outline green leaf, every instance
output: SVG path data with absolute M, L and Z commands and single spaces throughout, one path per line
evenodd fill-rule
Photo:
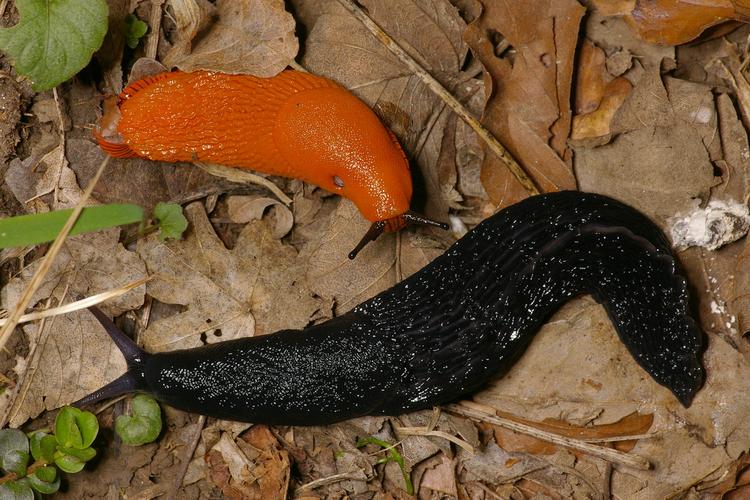
M 132 416 L 121 415 L 116 419 L 115 430 L 124 443 L 133 446 L 138 446 L 152 442 L 159 436 L 162 428 L 161 412 L 158 403 L 151 397 L 144 395 L 138 395 L 133 398 L 131 405 L 132 409 Z
M 162 242 L 168 239 L 180 239 L 184 231 L 187 229 L 188 223 L 187 219 L 183 216 L 182 208 L 179 204 L 171 203 L 166 203 L 160 202 L 154 208 L 153 216 L 157 220 L 160 231 L 159 237 Z
M 13 472 L 20 476 L 25 475 L 27 465 L 29 461 L 29 441 L 26 435 L 21 431 L 17 429 L 4 429 L 0 431 L 0 467 L 8 472 Z
M 52 463 L 55 450 L 57 446 L 57 442 L 54 436 L 48 434 L 43 432 L 34 432 L 30 438 L 30 447 L 33 458 L 37 461 L 44 461 L 48 463 Z
M 148 25 L 132 14 L 128 14 L 125 19 L 125 36 L 127 45 L 132 49 L 136 48 L 140 40 L 146 33 L 148 29 Z
M 59 453 L 72 456 L 86 462 L 92 459 L 96 456 L 96 451 L 92 448 L 85 448 L 81 449 L 60 447 L 62 448 L 58 448 Z
M 0 500 L 34 500 L 34 494 L 31 488 L 26 484 L 13 481 L 11 482 L 0 484 Z
M 0 248 L 14 247 L 32 245 L 54 240 L 72 212 L 72 209 L 0 219 Z M 143 221 L 143 211 L 140 206 L 129 204 L 111 204 L 84 208 L 69 234 L 73 235 Z
M 22 477 L 26 475 L 27 467 L 29 462 L 30 456 L 27 451 L 13 450 L 4 455 L 2 467 L 5 471 L 15 473 L 18 477 Z
M 83 469 L 85 462 L 79 458 L 72 455 L 65 454 L 58 451 L 55 455 L 54 463 L 63 471 L 69 473 L 76 473 Z
M 53 482 L 57 477 L 57 469 L 52 466 L 45 466 L 36 470 L 30 477 L 35 477 L 39 480 L 49 483 Z
M 20 15 L 20 23 L 10 28 L 0 30 L 0 49 L 4 50 L 13 60 L 18 73 L 31 79 L 34 91 L 47 90 L 70 78 L 87 65 L 95 51 L 101 46 L 108 27 L 108 9 L 106 0 L 16 0 L 16 6 Z
M 30 486 L 39 493 L 46 494 L 51 494 L 57 492 L 60 486 L 60 479 L 57 475 L 57 469 L 51 466 L 47 466 L 36 470 L 32 475 L 28 476 Z
M 76 422 L 76 413 L 82 412 L 78 408 L 65 407 L 60 410 L 55 421 L 55 437 L 57 441 L 62 447 L 69 448 L 78 448 L 82 447 L 83 439 L 79 428 Z
M 394 446 L 387 442 L 373 436 L 367 438 L 359 439 L 356 444 L 357 449 L 370 444 L 374 444 L 388 450 L 387 456 L 382 458 L 377 461 L 378 464 L 387 463 L 392 461 L 397 463 L 402 473 L 406 487 L 406 491 L 408 495 L 414 495 L 414 489 L 409 472 L 407 471 L 404 460 L 400 453 L 396 450 Z
M 92 444 L 98 433 L 99 426 L 95 416 L 92 413 L 75 408 L 67 406 L 60 410 L 56 418 L 55 425 L 55 437 L 58 443 L 64 448 L 81 449 L 87 448 Z

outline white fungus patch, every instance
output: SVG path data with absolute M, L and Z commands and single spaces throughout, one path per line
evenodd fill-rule
M 673 217 L 668 220 L 669 230 L 674 247 L 679 250 L 694 246 L 704 247 L 710 250 L 715 250 L 744 236 L 750 229 L 750 211 L 747 205 L 730 199 L 731 200 L 711 200 L 705 208 L 697 207 L 688 213 Z

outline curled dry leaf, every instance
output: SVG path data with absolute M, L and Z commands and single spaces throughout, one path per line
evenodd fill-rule
M 605 15 L 622 15 L 639 37 L 647 42 L 668 45 L 677 45 L 686 43 L 696 38 L 708 28 L 729 20 L 750 21 L 750 2 L 745 0 L 594 0 L 594 5 Z
M 288 234 L 292 227 L 294 222 L 293 216 L 291 210 L 277 200 L 263 197 L 243 196 L 231 196 L 226 200 L 229 218 L 236 223 L 246 223 L 255 220 L 261 220 L 268 210 L 269 214 L 270 223 L 273 229 L 272 234 L 274 238 L 279 239 Z
M 148 294 L 162 302 L 186 306 L 186 311 L 152 322 L 143 335 L 143 342 L 147 350 L 160 351 L 199 346 L 206 342 L 210 343 L 305 326 L 320 304 L 299 278 L 304 273 L 297 262 L 295 250 L 274 238 L 265 223 L 257 221 L 249 224 L 242 230 L 233 249 L 228 250 L 215 233 L 200 202 L 185 207 L 185 214 L 190 223 L 186 239 L 162 244 L 155 235 L 139 242 L 138 250 L 151 272 L 159 277 L 148 284 Z
M 178 40 L 164 58 L 164 63 L 169 67 L 177 67 L 185 71 L 193 71 L 201 69 L 221 71 L 227 73 L 246 73 L 262 77 L 275 76 L 292 62 L 298 51 L 298 42 L 294 34 L 295 28 L 294 18 L 285 10 L 283 0 L 217 0 L 215 7 L 204 0 L 171 0 L 178 26 Z
M 582 44 L 579 56 L 578 77 L 576 88 L 576 115 L 573 119 L 571 135 L 571 139 L 575 140 L 590 139 L 610 135 L 610 125 L 616 113 L 632 89 L 630 82 L 624 77 L 611 78 L 606 67 L 607 62 L 604 51 L 588 40 Z
M 485 81 L 492 84 L 492 94 L 485 107 L 482 122 L 527 170 L 544 191 L 576 188 L 576 184 L 569 161 L 571 155 L 566 143 L 571 127 L 572 113 L 569 105 L 572 86 L 573 60 L 578 39 L 579 25 L 585 10 L 576 0 L 555 1 L 535 0 L 531 2 L 505 2 L 485 1 L 482 15 L 468 27 L 464 37 L 487 71 Z M 496 157 L 487 153 L 482 171 L 483 184 L 492 202 L 499 206 L 505 206 L 526 197 L 526 192 Z M 494 43 L 499 32 L 514 50 L 504 51 L 498 55 Z

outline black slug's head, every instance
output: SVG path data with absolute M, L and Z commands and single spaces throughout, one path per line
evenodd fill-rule
M 128 365 L 128 371 L 124 374 L 98 390 L 73 403 L 74 406 L 87 406 L 102 400 L 133 392 L 149 392 L 145 378 L 145 365 L 150 355 L 141 349 L 123 332 L 97 307 L 93 306 L 88 308 L 106 330 L 123 355 Z

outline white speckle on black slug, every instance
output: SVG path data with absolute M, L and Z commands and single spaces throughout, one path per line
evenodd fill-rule
M 669 388 L 686 407 L 704 382 L 701 364 L 702 334 L 688 312 L 687 285 L 673 258 L 666 238 L 652 222 L 635 210 L 605 196 L 568 191 L 532 197 L 506 209 L 483 222 L 422 270 L 344 315 L 300 331 L 288 330 L 265 336 L 233 340 L 199 348 L 154 354 L 142 352 L 99 311 L 94 311 L 127 358 L 130 369 L 123 376 L 78 403 L 85 404 L 127 392 L 142 391 L 180 409 L 226 419 L 261 423 L 301 425 L 324 424 L 367 414 L 397 414 L 455 400 L 484 386 L 488 381 L 505 373 L 523 352 L 538 329 L 565 301 L 578 294 L 589 293 L 605 307 L 620 337 L 638 363 L 659 383 Z

